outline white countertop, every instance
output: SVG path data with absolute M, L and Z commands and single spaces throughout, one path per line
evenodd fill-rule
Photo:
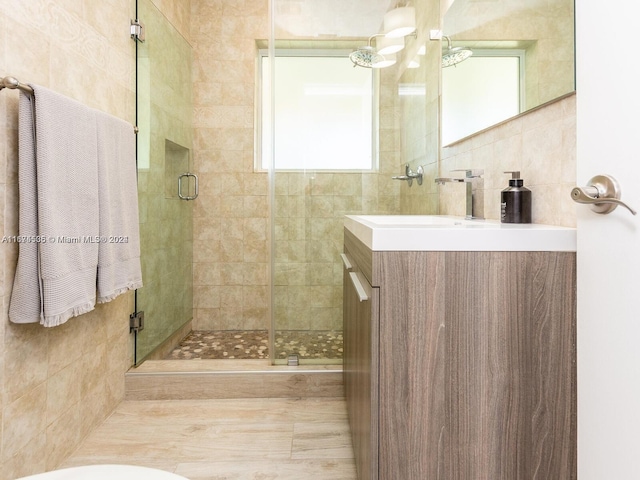
M 373 251 L 559 251 L 576 252 L 576 229 L 538 224 L 503 224 L 498 221 L 488 220 L 467 220 L 462 217 L 430 215 L 350 215 L 345 217 L 344 226 Z

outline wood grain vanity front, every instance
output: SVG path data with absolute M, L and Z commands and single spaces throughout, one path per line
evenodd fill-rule
M 575 252 L 373 252 L 345 229 L 345 252 L 353 265 L 369 282 L 372 301 L 362 303 L 354 296 L 345 273 L 345 384 L 359 480 L 525 480 L 576 479 L 576 474 Z

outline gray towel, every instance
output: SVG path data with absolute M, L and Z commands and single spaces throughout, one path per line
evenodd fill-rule
M 15 323 L 40 323 L 46 326 L 53 326 L 65 323 L 69 318 L 93 310 L 96 298 L 96 272 L 98 261 L 98 243 L 85 240 L 99 235 L 97 140 L 95 110 L 40 86 L 31 85 L 35 93 L 33 100 L 21 92 L 19 128 L 19 220 L 20 236 L 19 255 L 8 317 Z M 31 101 L 35 101 L 35 122 L 31 106 Z
M 99 246 L 97 283 L 98 293 L 98 303 L 104 303 L 129 290 L 142 287 L 140 259 L 135 133 L 132 125 L 118 118 L 102 112 L 96 112 L 98 147 L 99 217 L 100 241 Z

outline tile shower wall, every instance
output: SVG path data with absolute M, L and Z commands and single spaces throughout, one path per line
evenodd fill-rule
M 194 213 L 194 329 L 266 329 L 270 327 L 268 303 L 269 225 L 268 184 L 267 173 L 254 171 L 254 101 L 256 89 L 256 40 L 268 39 L 268 13 L 266 0 L 248 0 L 240 6 L 218 0 L 192 0 L 192 37 L 194 45 L 194 133 L 195 167 L 201 178 L 200 193 Z M 393 103 L 383 101 L 381 107 L 380 172 L 368 174 L 294 173 L 278 173 L 276 184 L 276 264 L 275 268 L 278 328 L 307 329 L 331 329 L 341 327 L 341 268 L 338 263 L 342 242 L 342 216 L 348 213 L 392 213 L 398 211 L 400 186 L 389 178 L 398 173 Z M 394 92 L 386 78 L 382 80 L 383 90 Z
M 137 309 L 145 312 L 146 328 L 137 335 L 136 354 L 137 363 L 148 354 L 161 357 L 165 352 L 163 348 L 154 350 L 192 318 L 193 303 L 192 286 L 192 220 L 193 202 L 180 200 L 178 196 L 178 175 L 194 170 L 191 160 L 192 142 L 192 90 L 191 85 L 192 47 L 177 28 L 171 24 L 150 0 L 138 0 L 138 14 L 146 26 L 146 41 L 138 46 L 137 76 L 138 92 L 138 181 L 140 220 L 141 260 L 144 287 L 138 290 Z
M 268 38 L 268 0 L 247 0 L 239 3 L 219 0 L 192 0 L 192 25 L 191 34 L 194 47 L 193 81 L 194 93 L 194 156 L 195 170 L 200 178 L 200 195 L 194 203 L 194 329 L 268 329 L 268 264 L 269 260 L 268 237 L 268 174 L 254 172 L 253 164 L 256 39 Z
M 0 249 L 0 289 L 3 307 L 0 323 L 0 423 L 2 431 L 0 449 L 0 480 L 6 480 L 54 468 L 76 449 L 82 439 L 114 409 L 124 396 L 124 373 L 131 364 L 132 347 L 128 330 L 128 317 L 133 308 L 133 294 L 127 294 L 59 327 L 48 329 L 35 325 L 14 325 L 8 322 L 7 314 L 17 256 L 16 244 L 1 244 Z M 135 2 L 131 0 L 107 0 L 99 2 L 80 2 L 61 0 L 5 0 L 0 3 L 0 75 L 12 74 L 24 82 L 37 83 L 131 122 L 135 122 L 135 47 L 129 36 L 129 20 L 135 16 Z M 18 91 L 0 92 L 0 227 L 3 235 L 17 235 L 17 107 Z M 163 0 L 160 6 L 187 25 L 188 2 Z
M 194 329 L 269 329 L 268 304 L 268 182 L 266 173 L 254 172 L 254 116 L 256 39 L 267 39 L 267 1 L 249 0 L 241 8 L 218 0 L 193 0 L 192 5 L 194 60 L 195 169 L 201 175 L 201 193 L 194 212 Z M 437 62 L 424 61 L 419 72 L 408 71 L 401 77 L 396 67 L 380 71 L 379 170 L 371 173 L 278 173 L 276 178 L 275 227 L 275 313 L 278 329 L 339 329 L 342 321 L 342 270 L 338 254 L 342 249 L 342 223 L 344 214 L 436 213 L 439 193 L 432 180 L 437 176 L 438 100 Z M 392 180 L 391 176 L 403 173 L 407 161 L 414 168 L 422 164 L 426 171 L 424 187 L 410 189 L 402 182 Z M 439 8 L 426 0 L 418 2 L 418 18 L 425 32 L 439 24 Z M 426 94 L 412 98 L 399 98 L 400 84 L 417 84 L 424 86 Z M 415 55 L 421 41 L 431 50 L 439 49 L 439 42 L 412 40 L 411 54 Z M 296 40 L 284 31 L 279 31 L 276 38 L 290 41 L 293 49 Z
M 500 191 L 507 187 L 509 177 L 504 171 L 520 171 L 526 187 L 532 190 L 532 221 L 536 223 L 572 227 L 576 226 L 576 205 L 571 199 L 569 193 L 576 183 L 576 96 L 572 94 L 472 136 L 443 150 L 441 170 L 443 176 L 448 176 L 451 170 L 471 168 L 484 170 L 484 210 L 486 219 L 500 219 Z M 464 215 L 464 189 L 457 184 L 446 184 L 440 187 L 440 214 Z

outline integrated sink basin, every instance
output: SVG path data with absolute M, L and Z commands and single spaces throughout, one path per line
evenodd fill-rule
M 468 220 L 463 217 L 432 215 L 347 215 L 344 221 L 344 226 L 370 249 L 376 251 L 567 251 L 572 252 L 576 251 L 576 230 L 572 228 L 535 224 L 505 224 L 492 220 Z

